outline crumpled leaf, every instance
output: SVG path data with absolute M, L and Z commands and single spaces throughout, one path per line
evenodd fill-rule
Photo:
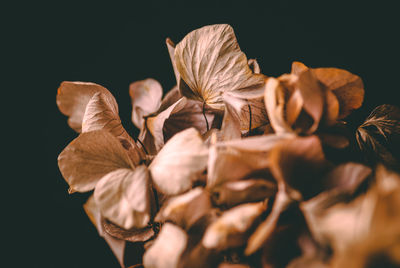
M 214 222 L 207 228 L 203 237 L 202 242 L 203 246 L 206 248 L 222 250 L 234 247 L 240 246 L 246 243 L 246 239 L 248 235 L 247 231 L 252 227 L 254 223 L 266 209 L 264 202 L 259 202 L 257 203 L 252 203 L 239 205 L 226 211 Z
M 184 229 L 188 229 L 199 219 L 209 212 L 212 206 L 209 194 L 202 187 L 197 187 L 181 195 L 172 197 L 165 202 L 155 218 L 156 221 L 171 221 L 178 225 Z
M 177 268 L 180 256 L 185 249 L 187 244 L 187 235 L 182 229 L 177 226 L 170 223 L 165 223 L 162 228 L 156 239 L 150 248 L 146 250 L 146 251 L 143 257 L 143 263 L 146 268 Z
M 191 188 L 193 182 L 197 180 L 200 174 L 206 169 L 208 157 L 208 149 L 205 145 L 198 131 L 193 128 L 189 128 L 173 136 L 165 145 L 153 160 L 149 167 L 154 185 L 160 192 L 170 195 L 177 195 Z
M 103 176 L 111 172 L 120 168 L 135 168 L 127 152 L 123 147 L 117 138 L 107 131 L 103 130 L 81 133 L 81 134 L 68 145 L 60 154 L 58 158 L 58 163 L 61 173 L 70 186 L 69 192 L 71 193 L 76 191 L 80 192 L 84 192 L 92 190 Z
M 68 122 L 69 126 L 77 132 L 81 132 L 82 124 L 82 120 L 85 112 L 86 106 L 94 94 L 98 92 L 104 94 L 113 98 L 110 92 L 105 88 L 99 85 L 94 83 L 82 82 L 77 82 L 63 81 L 58 89 L 57 98 L 57 104 L 61 112 L 65 115 L 69 117 Z
M 134 228 L 128 230 L 124 229 L 104 218 L 103 217 L 101 221 L 104 231 L 106 232 L 110 235 L 118 239 L 119 239 L 132 242 L 143 242 L 147 241 L 152 238 L 155 234 L 155 233 L 152 227 L 146 227 L 142 229 L 138 229 Z
M 132 102 L 132 121 L 138 129 L 142 128 L 144 121 L 144 117 L 156 112 L 159 108 L 161 104 L 161 100 L 163 92 L 162 88 L 159 82 L 151 78 L 135 82 L 130 85 L 129 92 Z
M 367 118 L 363 124 L 357 129 L 356 135 L 357 143 L 361 150 L 366 155 L 366 160 L 372 164 L 379 162 L 382 162 L 392 168 L 400 169 L 399 155 L 400 149 L 400 108 L 393 105 L 385 104 L 386 105 L 381 105 L 375 108 Z
M 142 228 L 146 227 L 150 220 L 152 213 L 152 204 L 154 204 L 154 199 L 152 192 L 148 170 L 145 166 L 138 166 L 135 170 L 127 169 L 119 169 L 109 173 L 102 178 L 97 184 L 94 193 L 95 200 L 100 209 L 103 216 L 112 222 L 125 229 L 138 228 Z
M 248 66 L 246 55 L 240 50 L 232 27 L 226 24 L 218 24 L 203 27 L 193 31 L 186 36 L 183 40 L 176 45 L 175 52 L 175 62 L 181 77 L 187 85 L 190 90 L 181 86 L 182 94 L 187 97 L 193 99 L 206 102 L 211 108 L 219 110 L 224 110 L 222 94 L 229 91 L 251 96 L 254 91 L 261 91 L 264 83 L 264 76 L 260 74 L 254 74 Z
M 268 156 L 272 148 L 279 142 L 294 137 L 290 135 L 284 135 L 280 136 L 274 135 L 267 135 L 263 136 L 257 136 L 220 142 L 210 147 L 207 178 L 207 188 L 212 188 L 227 181 L 233 181 L 241 179 L 253 172 L 262 170 L 268 168 L 270 164 Z
M 275 182 L 264 179 L 249 179 L 247 180 L 233 181 L 229 181 L 223 184 L 212 189 L 212 196 L 213 200 L 216 205 L 225 205 L 231 207 L 243 203 L 260 201 L 264 200 L 269 197 L 274 196 L 277 190 L 277 186 Z

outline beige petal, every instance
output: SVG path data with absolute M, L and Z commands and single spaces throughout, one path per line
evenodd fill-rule
M 163 91 L 160 83 L 150 77 L 149 79 L 147 79 L 135 82 L 130 85 L 129 92 L 132 102 L 132 121 L 139 130 L 142 126 L 144 121 L 144 117 L 156 112 L 159 108 L 161 104 L 161 99 Z
M 142 228 L 146 227 L 151 218 L 152 210 L 152 204 L 154 203 L 148 170 L 145 166 L 138 166 L 135 170 L 127 169 L 118 169 L 104 176 L 97 184 L 94 192 L 94 196 L 96 203 L 99 207 L 103 216 L 112 222 L 125 229 L 138 228 Z
M 269 167 L 270 162 L 268 157 L 271 150 L 279 142 L 294 137 L 291 135 L 283 135 L 279 136 L 275 135 L 266 135 L 262 136 L 258 136 L 221 142 L 210 147 L 209 159 L 208 162 L 207 185 L 208 188 L 212 188 L 227 181 L 233 181 L 238 180 L 256 171 L 265 169 Z
M 224 98 L 225 109 L 221 129 L 220 135 L 222 140 L 240 139 L 242 137 L 241 128 L 241 123 L 238 112 L 237 111 L 241 108 L 236 106 L 237 102 L 237 99 L 226 95 Z M 229 101 L 228 98 L 232 98 L 232 101 Z
M 179 259 L 186 247 L 188 238 L 185 232 L 180 228 L 170 223 L 165 223 L 162 228 L 156 239 L 152 245 L 145 253 L 143 257 L 143 263 L 146 268 L 178 268 Z
M 197 187 L 185 193 L 178 196 L 175 196 L 167 200 L 163 205 L 155 219 L 157 221 L 164 221 L 168 220 L 173 222 L 181 227 L 185 229 L 189 229 L 196 221 L 209 212 L 212 206 L 211 201 L 209 195 L 207 191 L 200 187 Z
M 242 133 L 248 133 L 255 128 L 265 125 L 269 123 L 268 118 L 267 112 L 265 107 L 264 100 L 263 96 L 259 97 L 260 98 L 255 98 L 248 100 L 236 97 L 229 93 L 225 93 L 224 96 L 224 101 L 225 105 L 228 104 L 235 110 L 234 116 L 236 114 L 240 123 L 240 129 Z
M 130 142 L 133 142 L 132 139 L 122 126 L 121 121 L 118 114 L 118 107 L 116 102 L 113 96 L 97 92 L 93 96 L 87 104 L 84 115 L 82 121 L 82 132 L 88 132 L 98 130 L 106 130 L 113 134 L 117 138 L 125 139 Z
M 241 246 L 246 243 L 247 232 L 253 225 L 256 219 L 265 211 L 266 207 L 262 201 L 257 203 L 244 204 L 235 207 L 224 212 L 220 218 L 219 218 L 208 227 L 202 239 L 202 243 L 205 248 L 223 250 L 233 247 Z
M 352 110 L 357 109 L 361 107 L 364 97 L 364 88 L 363 83 L 360 77 L 349 72 L 345 70 L 336 68 L 317 68 L 312 70 L 318 80 L 334 93 L 338 100 L 340 109 L 339 114 L 339 119 L 343 118 L 350 114 Z
M 119 140 L 106 130 L 99 130 L 80 134 L 77 138 L 70 143 L 61 153 L 58 158 L 58 163 L 61 173 L 70 186 L 70 192 L 84 192 L 92 190 L 103 176 L 114 170 L 121 168 L 133 168 L 134 166 L 126 150 L 124 149 Z
M 286 122 L 285 115 L 285 90 L 280 83 L 278 79 L 273 78 L 269 78 L 266 83 L 265 88 L 265 92 L 264 99 L 269 120 L 272 127 L 277 134 L 288 133 L 292 133 L 293 131 L 289 124 Z
M 82 121 L 85 111 L 87 104 L 95 93 L 99 92 L 108 95 L 112 97 L 110 92 L 105 88 L 99 85 L 94 83 L 82 82 L 75 82 L 63 81 L 58 89 L 57 98 L 57 104 L 61 112 L 65 115 L 69 117 L 68 122 L 71 128 L 77 132 L 81 132 L 82 125 Z
M 233 30 L 231 26 L 224 24 L 217 24 L 203 27 L 193 31 L 186 36 L 175 48 L 175 59 L 176 65 L 181 77 L 193 93 L 195 98 L 201 101 L 205 101 L 211 108 L 222 110 L 224 109 L 221 94 L 229 91 L 246 92 L 250 92 L 263 86 L 264 82 L 264 76 L 259 74 L 254 74 L 248 66 L 246 55 L 240 49 Z
M 92 194 L 83 206 L 85 211 L 89 218 L 96 227 L 100 236 L 104 238 L 107 243 L 117 259 L 121 266 L 123 268 L 125 267 L 124 260 L 124 255 L 126 246 L 126 242 L 124 240 L 118 239 L 112 236 L 105 232 L 103 227 L 101 223 L 101 217 L 100 210 L 96 204 L 96 203 Z
M 170 195 L 175 195 L 183 192 L 191 188 L 193 182 L 197 180 L 200 174 L 206 169 L 208 157 L 208 150 L 203 141 L 198 131 L 193 128 L 189 128 L 177 134 L 170 139 L 161 150 L 154 159 L 149 168 L 151 173 L 154 185 L 162 193 Z

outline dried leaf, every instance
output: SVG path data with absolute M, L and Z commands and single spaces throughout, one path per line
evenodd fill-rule
M 386 104 L 376 107 L 370 114 L 365 121 L 357 130 L 356 136 L 358 145 L 363 153 L 365 154 L 367 161 L 373 164 L 377 162 L 382 162 L 392 168 L 400 169 L 399 157 L 400 145 L 400 109 L 395 106 Z
M 132 102 L 132 122 L 140 129 L 143 125 L 144 121 L 144 117 L 156 112 L 159 108 L 161 104 L 161 99 L 163 91 L 161 85 L 155 80 L 151 78 L 135 82 L 130 85 L 129 92 Z
M 222 250 L 234 247 L 240 246 L 246 243 L 247 233 L 254 223 L 266 209 L 264 202 L 257 202 L 259 203 L 242 204 L 224 212 L 220 218 L 219 218 L 208 227 L 202 239 L 202 243 L 205 248 Z
M 143 242 L 148 240 L 152 238 L 155 234 L 155 233 L 152 227 L 147 227 L 142 229 L 138 229 L 134 228 L 128 230 L 124 229 L 104 218 L 103 217 L 101 222 L 104 230 L 106 232 L 110 235 L 118 239 L 124 240 L 132 242 Z
M 172 41 L 171 39 L 167 38 L 166 40 L 166 44 L 170 58 L 173 68 L 174 74 L 179 88 L 180 76 L 179 72 L 176 66 L 175 59 L 175 45 Z
M 100 209 L 103 216 L 112 222 L 125 229 L 138 228 L 142 228 L 146 227 L 150 220 L 152 213 L 152 204 L 154 203 L 148 170 L 145 166 L 138 166 L 135 170 L 127 169 L 118 169 L 104 176 L 98 183 L 95 188 L 94 195 L 96 202 Z
M 188 229 L 199 219 L 209 212 L 212 206 L 209 195 L 202 187 L 197 187 L 181 195 L 172 197 L 165 202 L 154 220 L 159 221 L 171 221 L 178 225 L 184 229 Z
M 165 223 L 155 241 L 149 249 L 145 253 L 143 257 L 143 263 L 145 267 L 150 268 L 177 268 L 180 257 L 182 253 L 186 247 L 187 243 L 187 235 L 183 230 L 176 226 L 170 223 Z
M 119 140 L 106 130 L 99 130 L 81 134 L 68 145 L 61 153 L 58 158 L 58 163 L 61 173 L 70 186 L 70 193 L 77 191 L 84 192 L 92 190 L 100 179 L 105 175 L 112 171 L 122 168 L 133 168 L 134 166 L 126 150 L 124 149 Z
M 223 105 L 222 94 L 229 91 L 241 93 L 250 93 L 262 87 L 264 83 L 264 76 L 259 74 L 254 74 L 251 70 L 248 65 L 246 56 L 240 49 L 233 30 L 231 26 L 223 24 L 202 27 L 189 33 L 175 48 L 175 60 L 178 71 L 190 90 L 183 90 L 182 94 L 190 98 L 204 101 L 212 108 L 220 110 L 224 109 Z
M 95 93 L 99 92 L 112 97 L 111 93 L 105 88 L 99 85 L 94 83 L 82 82 L 75 82 L 63 81 L 58 89 L 57 98 L 57 104 L 61 112 L 65 115 L 69 117 L 68 122 L 69 126 L 77 132 L 81 132 L 82 125 L 82 121 L 85 111 L 87 104 Z
M 165 194 L 172 195 L 179 194 L 190 189 L 194 181 L 196 181 L 201 173 L 206 169 L 208 157 L 208 150 L 197 130 L 193 128 L 189 128 L 177 134 L 170 139 L 154 159 L 149 168 L 151 173 L 154 185 L 159 191 Z

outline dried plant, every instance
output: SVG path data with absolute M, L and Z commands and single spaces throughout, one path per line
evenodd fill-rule
M 250 59 L 241 51 L 232 28 L 228 25 L 211 25 L 193 31 L 175 45 L 169 38 L 166 43 L 174 71 L 177 85 L 164 96 L 162 86 L 152 78 L 132 83 L 129 90 L 132 103 L 132 122 L 141 131 L 138 137 L 132 138 L 121 124 L 115 99 L 107 89 L 94 83 L 63 82 L 58 89 L 57 102 L 60 111 L 68 117 L 68 124 L 80 134 L 59 155 L 58 162 L 61 173 L 69 185 L 69 192 L 94 192 L 83 207 L 102 237 L 107 241 L 122 267 L 153 267 L 157 268 L 192 267 L 297 267 L 381 267 L 387 264 L 400 267 L 400 176 L 396 170 L 399 165 L 400 109 L 390 105 L 378 106 L 351 137 L 346 118 L 352 111 L 361 107 L 364 97 L 364 87 L 361 78 L 345 70 L 334 68 L 310 68 L 299 62 L 293 62 L 291 73 L 276 78 L 263 75 L 256 60 Z M 365 156 L 364 162 L 335 159 L 325 152 L 330 148 L 345 152 L 354 148 Z

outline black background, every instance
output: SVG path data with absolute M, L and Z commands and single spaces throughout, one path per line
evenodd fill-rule
M 16 176 L 19 190 L 11 191 L 13 212 L 22 219 L 15 225 L 13 215 L 9 221 L 20 235 L 13 238 L 9 248 L 16 254 L 12 254 L 13 267 L 120 267 L 106 244 L 89 221 L 81 207 L 89 194 L 67 194 L 68 187 L 58 170 L 57 156 L 68 143 L 78 135 L 67 126 L 66 118 L 58 111 L 55 100 L 58 86 L 63 81 L 86 81 L 101 84 L 113 93 L 119 105 L 121 119 L 126 129 L 136 138 L 137 132 L 130 121 L 131 109 L 128 87 L 131 82 L 151 77 L 157 79 L 166 91 L 174 85 L 174 77 L 164 38 L 169 37 L 176 43 L 192 30 L 208 24 L 227 23 L 233 26 L 241 48 L 249 58 L 257 58 L 264 75 L 275 76 L 289 72 L 292 61 L 299 60 L 311 67 L 337 67 L 346 69 L 362 77 L 366 92 L 364 106 L 352 116 L 356 122 L 364 119 L 372 108 L 383 103 L 399 104 L 398 89 L 399 43 L 398 39 L 400 22 L 397 6 L 383 2 L 298 1 L 187 1 L 116 2 L 112 4 L 59 2 L 15 4 L 8 15 L 6 26 L 8 48 L 5 52 L 11 76 L 12 101 L 5 101 L 7 110 L 12 110 L 11 126 L 18 125 L 16 133 L 18 149 L 13 149 L 9 157 L 23 175 Z

